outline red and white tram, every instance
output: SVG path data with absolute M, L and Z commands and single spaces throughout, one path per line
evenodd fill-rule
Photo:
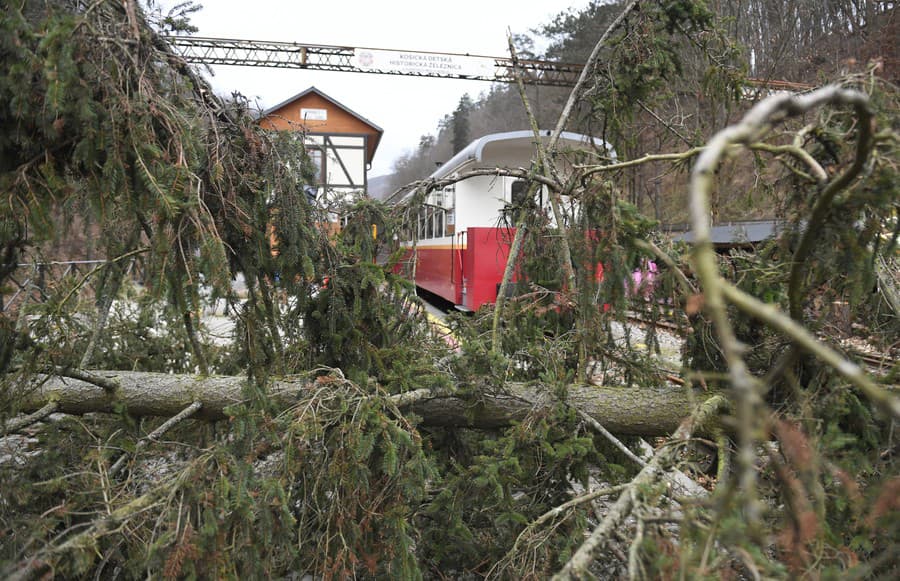
M 416 244 L 411 240 L 401 241 L 401 246 L 409 250 L 408 259 L 416 259 L 415 282 L 417 286 L 453 303 L 458 309 L 474 311 L 483 305 L 495 302 L 515 230 L 502 222 L 503 209 L 527 191 L 528 182 L 514 177 L 493 175 L 469 177 L 441 190 L 430 193 L 417 217 L 417 223 L 408 228 L 408 237 L 417 234 Z M 535 155 L 535 137 L 532 131 L 515 131 L 487 135 L 474 141 L 429 176 L 434 179 L 454 177 L 479 168 L 528 168 Z M 572 132 L 563 132 L 555 149 L 562 154 L 554 158 L 561 173 L 570 172 L 572 159 L 583 155 L 614 157 L 614 153 L 605 141 Z M 541 131 L 541 138 L 546 144 L 549 140 L 550 131 Z M 542 205 L 547 205 L 546 191 L 541 194 Z

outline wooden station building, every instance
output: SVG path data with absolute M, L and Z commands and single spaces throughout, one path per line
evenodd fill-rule
M 367 174 L 383 133 L 380 127 L 314 87 L 310 87 L 260 114 L 259 121 L 260 126 L 267 129 L 298 132 L 302 135 L 309 154 L 318 169 L 317 198 L 332 193 L 337 198 L 365 193 L 368 185 Z

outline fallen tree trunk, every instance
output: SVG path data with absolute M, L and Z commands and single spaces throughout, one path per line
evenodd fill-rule
M 111 371 L 92 371 L 88 377 L 96 377 L 96 383 L 83 379 L 47 375 L 39 376 L 23 389 L 22 412 L 35 411 L 52 402 L 56 403 L 58 412 L 76 414 L 95 412 L 111 412 L 123 405 L 134 416 L 174 416 L 194 402 L 200 402 L 201 407 L 194 417 L 207 420 L 226 419 L 225 407 L 241 404 L 244 400 L 242 391 L 246 378 L 239 376 L 214 376 L 208 377 L 145 372 Z M 573 385 L 568 389 L 567 403 L 589 415 L 613 433 L 652 436 L 671 434 L 690 412 L 694 395 L 684 388 L 601 387 L 589 385 Z M 505 392 L 489 394 L 481 393 L 467 397 L 454 392 L 424 390 L 393 396 L 396 405 L 421 417 L 423 425 L 440 426 L 466 426 L 478 428 L 498 428 L 524 418 L 530 410 L 553 404 L 552 390 L 546 386 L 526 384 L 507 384 Z M 305 375 L 273 381 L 269 393 L 277 404 L 286 407 L 328 386 Z M 705 399 L 712 393 L 697 394 L 697 399 Z

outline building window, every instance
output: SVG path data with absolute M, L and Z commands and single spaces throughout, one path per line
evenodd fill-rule
M 326 184 L 325 175 L 325 159 L 322 150 L 311 148 L 307 150 L 307 152 L 311 161 L 316 169 L 316 174 L 315 178 L 317 184 Z

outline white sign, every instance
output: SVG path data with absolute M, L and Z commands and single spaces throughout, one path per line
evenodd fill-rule
M 305 121 L 327 121 L 327 109 L 307 108 L 301 108 L 301 119 Z
M 495 78 L 497 69 L 493 58 L 461 55 L 368 49 L 357 48 L 354 52 L 353 63 L 356 67 L 368 71 L 379 71 L 436 76 L 470 76 Z

